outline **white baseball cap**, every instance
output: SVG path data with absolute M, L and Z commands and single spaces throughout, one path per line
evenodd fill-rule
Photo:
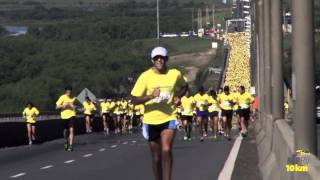
M 154 57 L 159 55 L 164 57 L 168 55 L 168 53 L 167 49 L 166 49 L 162 47 L 156 47 L 152 50 L 151 54 L 151 58 L 155 58 Z

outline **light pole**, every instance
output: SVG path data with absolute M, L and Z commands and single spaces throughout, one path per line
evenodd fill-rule
M 157 0 L 156 5 L 157 3 L 157 41 L 159 47 L 160 44 L 160 32 L 159 17 L 159 0 Z
M 313 0 L 292 0 L 292 7 L 293 26 L 292 37 L 292 57 L 293 69 L 292 84 L 294 104 L 294 114 L 295 136 L 295 148 L 308 151 L 316 155 L 317 153 L 317 138 L 315 114 L 315 100 L 314 71 L 315 67 L 314 50 L 314 33 L 313 10 Z
M 270 30 L 271 32 L 270 24 L 271 20 L 270 15 L 271 17 L 270 9 L 271 1 L 269 0 L 264 0 L 263 9 L 263 14 L 264 14 L 263 18 L 264 28 L 264 40 L 263 38 L 264 44 L 264 48 L 263 46 L 264 52 L 264 72 L 265 76 L 264 77 L 265 81 L 263 81 L 265 85 L 265 91 L 264 98 L 265 110 L 268 115 L 270 115 L 272 111 L 271 108 L 271 96 L 272 98 L 271 89 L 271 59 L 270 57 L 271 53 L 270 47 L 271 49 L 270 41 L 271 43 L 271 35 Z
M 284 97 L 283 88 L 284 90 L 283 81 L 283 49 L 282 42 L 283 44 L 282 31 L 282 0 L 275 0 L 271 1 L 271 32 L 272 36 L 271 41 L 271 56 L 272 78 L 271 82 L 272 86 L 272 112 L 273 118 L 274 120 L 283 119 L 284 117 L 284 110 L 283 105 L 284 101 Z

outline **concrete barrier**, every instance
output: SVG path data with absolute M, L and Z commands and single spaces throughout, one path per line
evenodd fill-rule
M 25 122 L 18 118 L 14 120 L 13 119 L 0 123 L 0 148 L 11 147 L 13 146 L 26 145 L 28 142 L 26 124 Z M 62 132 L 63 130 L 62 125 L 62 121 L 57 115 L 54 119 L 52 115 L 49 119 L 44 119 L 47 117 L 40 117 L 36 125 L 37 143 L 40 143 L 60 138 L 63 138 Z M 75 123 L 75 131 L 76 135 L 85 134 L 85 121 L 83 116 L 77 116 Z M 101 117 L 95 117 L 93 123 L 93 131 L 98 132 L 103 130 L 103 127 Z
M 309 171 L 304 173 L 302 172 L 287 172 L 286 166 L 288 162 L 288 158 L 292 157 L 293 153 L 295 152 L 294 139 L 294 132 L 285 119 L 281 120 L 273 121 L 272 117 L 265 114 L 260 114 L 259 119 L 255 121 L 255 129 L 257 145 L 259 160 L 259 166 L 262 176 L 264 180 L 313 180 L 320 179 L 320 160 L 316 156 L 312 155 L 308 156 L 309 161 L 308 166 Z

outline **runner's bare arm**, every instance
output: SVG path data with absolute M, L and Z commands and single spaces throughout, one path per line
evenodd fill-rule
M 181 103 L 181 97 L 184 96 L 189 88 L 187 83 L 186 82 L 185 86 L 182 86 L 179 91 L 175 93 L 175 96 L 173 100 L 174 100 L 173 102 L 175 106 L 179 106 Z
M 189 88 L 188 84 L 187 83 L 179 89 L 180 90 L 176 92 L 175 95 L 175 96 L 180 98 L 185 95 L 187 91 Z

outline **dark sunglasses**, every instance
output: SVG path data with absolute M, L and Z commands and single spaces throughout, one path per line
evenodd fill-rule
M 158 55 L 154 57 L 153 58 L 154 61 L 159 59 L 168 60 L 168 58 L 169 57 L 165 56 Z

